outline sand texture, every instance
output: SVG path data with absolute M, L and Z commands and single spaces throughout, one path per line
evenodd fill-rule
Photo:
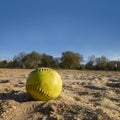
M 63 89 L 61 94 L 59 98 L 55 100 L 47 101 L 49 102 L 31 100 L 27 94 L 26 91 L 25 87 L 26 83 L 26 80 L 28 76 L 32 70 L 18 69 L 0 69 L 0 120 L 120 120 L 120 72 L 116 72 L 88 71 L 66 70 L 58 70 L 62 78 L 63 82 Z

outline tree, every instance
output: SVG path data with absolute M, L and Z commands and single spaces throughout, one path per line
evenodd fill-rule
M 61 58 L 59 57 L 57 57 L 53 59 L 53 67 L 57 68 L 61 68 L 60 67 Z
M 13 67 L 23 68 L 23 60 L 22 62 L 23 58 L 27 55 L 26 54 L 25 52 L 22 52 L 18 53 L 18 54 L 14 56 L 13 61 L 14 65 L 13 63 Z
M 13 60 L 15 60 L 19 62 L 26 56 L 26 53 L 25 52 L 22 52 L 18 53 L 18 54 L 14 56 Z
M 85 66 L 87 68 L 85 69 L 90 69 L 90 70 L 94 69 L 95 60 L 96 60 L 95 56 L 93 55 L 89 57 L 88 60 L 88 61 Z
M 79 68 L 80 68 L 80 62 L 84 61 L 83 60 L 83 56 L 78 53 L 75 53 L 71 51 L 67 51 L 62 53 L 61 62 L 61 67 L 70 69 Z
M 96 66 L 95 64 L 96 69 L 105 70 L 107 69 L 107 65 L 108 61 L 109 61 L 107 57 L 103 56 L 96 58 Z
M 13 61 L 9 61 L 7 64 L 7 68 L 14 68 Z
M 3 60 L 1 61 L 0 62 L 0 68 L 7 68 L 7 65 L 8 61 L 7 60 Z
M 41 57 L 41 61 L 40 66 L 43 67 L 53 67 L 54 60 L 52 56 L 46 54 L 42 54 Z
M 35 68 L 39 67 L 41 60 L 40 62 L 41 57 L 42 56 L 38 53 L 34 51 L 32 52 L 31 53 L 26 55 L 22 60 L 23 64 L 25 68 Z

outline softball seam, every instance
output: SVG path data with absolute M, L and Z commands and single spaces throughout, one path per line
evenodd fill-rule
M 51 69 L 47 68 L 42 68 L 35 70 L 38 72 L 49 71 Z
M 27 85 L 26 88 L 28 90 L 32 90 L 37 92 L 42 95 L 47 99 L 51 99 L 55 97 L 53 97 L 49 96 L 47 92 L 46 92 L 40 88 L 36 87 L 38 86 L 32 85 Z

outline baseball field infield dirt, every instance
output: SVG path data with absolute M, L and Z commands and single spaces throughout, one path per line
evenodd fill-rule
M 40 101 L 36 101 L 30 98 L 26 92 L 25 85 L 26 87 L 26 81 L 28 77 L 28 76 L 32 70 L 27 69 L 0 69 L 0 120 L 120 120 L 120 72 L 116 72 L 94 71 L 90 71 L 68 70 L 57 70 L 59 74 L 60 74 L 63 81 L 63 87 L 61 95 L 55 100 L 47 101 L 49 102 Z

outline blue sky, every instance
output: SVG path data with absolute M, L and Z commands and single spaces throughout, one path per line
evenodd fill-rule
M 104 55 L 111 59 L 116 59 L 120 58 L 120 0 L 0 0 L 0 59 L 11 59 L 20 52 L 24 52 L 29 53 L 35 51 L 41 53 L 45 53 L 51 55 L 55 57 L 58 56 L 60 57 L 62 53 L 68 50 L 70 51 L 77 52 L 83 55 L 86 60 L 90 55 L 100 56 Z

